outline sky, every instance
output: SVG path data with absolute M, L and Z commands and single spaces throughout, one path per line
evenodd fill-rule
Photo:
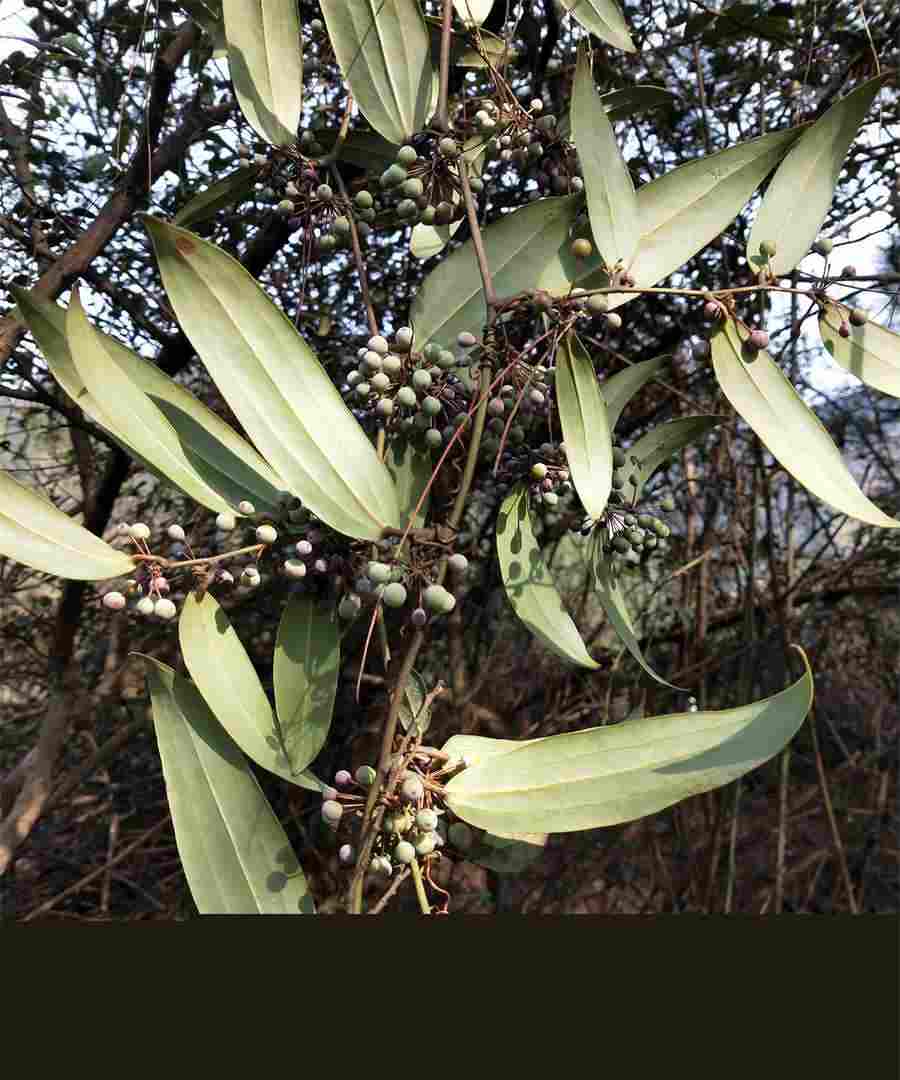
M 0 60 L 17 48 L 29 53 L 28 45 L 17 39 L 28 38 L 31 32 L 27 24 L 36 11 L 26 8 L 21 0 L 0 0 Z M 884 237 L 870 237 L 836 247 L 832 260 L 834 269 L 852 264 L 860 275 L 879 272 L 878 251 Z M 832 363 L 823 353 L 821 359 L 815 363 L 811 381 L 826 393 L 858 384 L 857 380 Z M 851 227 L 850 238 L 865 237 L 891 221 L 890 215 L 879 212 L 857 222 Z M 885 305 L 882 296 L 863 293 L 854 302 L 868 309 L 875 317 Z M 799 269 L 812 274 L 821 273 L 825 260 L 811 253 L 801 263 Z M 14 98 L 5 98 L 6 108 L 14 119 L 18 111 Z M 813 325 L 814 319 L 807 322 L 812 341 L 819 337 Z M 831 294 L 838 298 L 845 294 L 846 290 L 834 288 Z M 878 129 L 873 125 L 869 130 L 873 139 L 879 139 Z M 900 321 L 900 313 L 895 313 L 894 326 Z

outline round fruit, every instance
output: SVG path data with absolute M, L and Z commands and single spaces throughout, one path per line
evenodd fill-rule
M 348 866 L 355 864 L 355 852 L 353 847 L 349 844 L 343 844 L 338 851 L 338 858 L 341 865 Z
M 358 614 L 361 608 L 361 599 L 356 593 L 349 593 L 342 598 L 338 607 L 338 613 L 340 617 L 346 620 L 354 619 Z
M 414 147 L 408 145 L 404 145 L 399 150 L 396 156 L 396 161 L 404 166 L 411 166 L 417 161 L 418 155 Z
M 336 825 L 341 819 L 343 815 L 343 806 L 335 800 L 327 800 L 322 803 L 321 810 L 321 816 L 323 821 L 330 825 Z
M 410 617 L 410 621 L 414 627 L 418 629 L 423 627 L 426 625 L 428 618 L 427 612 L 422 608 L 420 607 L 413 610 Z
M 571 254 L 577 258 L 589 258 L 593 251 L 592 243 L 585 238 L 575 239 L 571 246 Z
M 538 462 L 532 465 L 530 473 L 532 479 L 539 481 L 543 480 L 547 475 L 548 472 L 547 467 L 544 463 Z
M 433 834 L 426 833 L 417 839 L 415 845 L 415 850 L 418 855 L 423 856 L 430 854 L 435 850 L 436 844 Z
M 141 523 L 137 523 L 130 526 L 128 530 L 130 536 L 136 540 L 147 540 L 150 535 L 150 528 L 145 524 Z
M 428 371 L 420 368 L 413 372 L 411 381 L 414 388 L 420 390 L 427 390 L 431 385 L 432 381 L 432 377 Z
M 830 255 L 833 249 L 833 242 L 830 240 L 825 238 L 821 238 L 814 243 L 812 251 L 824 257 L 826 257 Z
M 661 500 L 660 505 L 661 509 L 666 512 L 671 512 L 675 510 L 676 506 L 675 499 L 671 496 L 666 496 Z
M 223 532 L 232 532 L 236 527 L 236 519 L 234 515 L 230 513 L 220 513 L 216 518 L 216 527 Z
M 333 190 L 328 184 L 320 184 L 316 191 L 316 195 L 319 200 L 325 202 L 331 202 L 333 198 Z
M 102 602 L 107 609 L 115 611 L 122 610 L 126 605 L 126 599 L 124 595 L 117 591 L 112 591 L 104 595 Z
M 395 582 L 386 585 L 382 594 L 382 600 L 385 605 L 391 608 L 400 608 L 406 603 L 407 597 L 407 589 L 400 583 Z
M 255 513 L 255 507 L 253 503 L 247 500 L 243 500 L 238 505 L 239 512 L 244 515 L 250 515 Z
M 357 783 L 364 787 L 369 787 L 375 782 L 377 774 L 374 768 L 369 765 L 361 765 L 355 772 L 354 777 Z
M 608 310 L 608 301 L 605 295 L 599 294 L 591 294 L 587 300 L 587 306 L 589 311 L 594 314 L 605 314 Z
M 401 864 L 408 864 L 414 862 L 416 855 L 416 851 L 412 844 L 404 840 L 397 843 L 393 852 L 394 859 Z
M 154 605 L 154 614 L 162 619 L 169 620 L 175 617 L 177 610 L 174 603 L 170 600 L 165 598 L 161 598 L 156 601 Z
M 477 344 L 477 338 L 471 333 L 467 331 L 463 331 L 458 334 L 457 341 L 457 345 L 461 348 L 471 348 Z
M 292 578 L 299 579 L 305 577 L 307 572 L 306 564 L 299 560 L 293 559 L 288 559 L 284 564 L 284 570 L 286 575 Z
M 185 538 L 185 531 L 180 525 L 174 524 L 167 529 L 167 534 L 170 539 L 174 541 L 183 541 Z
M 611 313 L 606 316 L 607 323 L 612 329 L 616 330 L 620 329 L 622 325 L 622 318 L 616 313 Z
M 410 802 L 418 802 L 424 795 L 424 788 L 421 780 L 416 775 L 410 775 L 402 783 L 400 789 L 401 798 L 405 801 Z
M 444 614 L 452 611 L 456 603 L 455 597 L 440 585 L 431 585 L 426 588 L 423 595 L 423 603 L 426 609 L 437 614 Z
M 397 401 L 402 405 L 408 407 L 414 407 L 417 403 L 417 398 L 414 390 L 408 386 L 402 386 L 397 394 Z
M 398 328 L 394 335 L 394 345 L 397 350 L 405 352 L 411 348 L 413 341 L 413 332 L 411 328 L 406 326 Z
M 865 325 L 868 320 L 867 314 L 863 309 L 855 308 L 849 312 L 849 322 L 851 325 L 859 327 Z
M 149 616 L 153 614 L 154 610 L 154 601 L 148 597 L 144 597 L 136 604 L 136 611 L 143 616 Z
M 274 527 L 267 525 L 262 525 L 256 529 L 256 538 L 260 543 L 270 545 L 274 543 L 277 539 L 278 534 Z
M 432 428 L 425 431 L 424 438 L 426 445 L 429 449 L 439 449 L 443 444 L 443 436 L 439 430 Z
M 370 192 L 363 190 L 355 194 L 354 201 L 355 205 L 360 209 L 364 210 L 372 208 L 374 204 L 373 198 Z
M 373 561 L 368 563 L 367 572 L 369 579 L 376 584 L 386 584 L 390 581 L 391 569 L 387 564 Z
M 464 554 L 457 553 L 450 556 L 448 560 L 448 568 L 455 573 L 465 573 L 468 567 L 468 560 Z
M 415 823 L 417 827 L 424 832 L 434 831 L 437 827 L 439 818 L 435 810 L 427 809 L 421 809 L 416 815 Z
M 438 147 L 441 154 L 445 157 L 453 159 L 459 156 L 459 148 L 455 140 L 446 136 L 440 140 Z

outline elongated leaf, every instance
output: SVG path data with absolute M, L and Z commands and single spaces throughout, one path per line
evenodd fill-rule
M 688 163 L 639 188 L 637 194 L 641 220 L 641 240 L 630 272 L 639 286 L 652 287 L 676 270 L 715 239 L 744 207 L 757 187 L 774 167 L 798 136 L 800 128 L 772 133 Z M 627 303 L 636 293 L 608 297 L 611 308 Z M 590 268 L 590 260 L 585 260 L 585 274 Z
M 67 342 L 77 370 L 94 400 L 99 400 L 104 413 L 111 415 L 118 409 L 128 417 L 128 441 L 144 459 L 150 462 L 177 486 L 196 501 L 216 512 L 229 511 L 230 505 L 202 481 L 188 460 L 170 423 L 149 399 L 119 368 L 112 358 L 101 335 L 96 332 L 85 316 L 77 291 L 73 291 L 66 321 Z
M 802 650 L 806 672 L 793 685 L 773 696 L 739 708 L 643 718 L 532 741 L 520 749 L 484 758 L 483 762 L 455 776 L 448 782 L 448 805 L 460 817 L 478 827 L 503 832 L 563 832 L 613 825 L 641 818 L 696 794 L 720 787 L 755 768 L 778 753 L 798 731 L 813 701 L 813 678 Z
M 880 76 L 867 81 L 829 108 L 827 112 L 802 134 L 779 167 L 767 191 L 749 236 L 747 250 L 748 260 L 760 269 L 767 261 L 760 251 L 760 243 L 773 242 L 777 252 L 768 261 L 771 271 L 778 276 L 790 273 L 809 251 L 827 214 L 845 157 L 878 91 L 888 76 Z
M 649 360 L 636 363 L 610 377 L 601 384 L 601 392 L 607 408 L 610 429 L 614 430 L 624 408 L 646 383 L 656 375 L 665 364 L 667 356 L 661 356 Z
M 380 173 L 395 163 L 399 146 L 389 141 L 375 132 L 367 130 L 350 131 L 342 144 L 338 155 L 338 159 L 355 165 L 371 173 Z M 338 131 L 326 129 L 316 132 L 316 139 L 328 153 L 332 152 L 337 138 Z
M 490 12 L 493 5 L 493 0 L 453 0 L 455 12 L 464 23 L 480 26 Z
M 157 739 L 178 851 L 196 905 L 201 914 L 314 914 L 314 905 L 303 873 L 286 836 L 240 750 L 220 726 L 194 685 L 165 665 L 146 656 L 147 678 Z
M 547 833 L 525 834 L 521 836 L 501 836 L 488 832 L 483 832 L 472 847 L 464 853 L 466 860 L 498 873 L 519 873 L 535 862 L 543 854 L 547 839 Z
M 631 655 L 649 676 L 661 684 L 676 689 L 680 689 L 661 677 L 650 665 L 646 659 L 640 646 L 639 639 L 620 587 L 607 560 L 598 554 L 596 565 L 595 590 L 594 595 L 601 605 L 615 633 Z
M 36 492 L 18 483 L 5 472 L 0 472 L 0 553 L 39 571 L 72 580 L 103 580 L 131 573 L 135 566 L 124 552 L 115 549 L 69 517 Z
M 501 575 L 507 596 L 516 614 L 534 635 L 547 647 L 565 661 L 595 670 L 599 665 L 589 655 L 574 623 L 564 606 L 544 561 L 533 533 L 527 507 L 527 487 L 520 483 L 509 494 L 502 505 L 498 519 L 496 539 Z
M 277 633 L 273 672 L 279 739 L 295 776 L 312 762 L 326 741 L 332 718 L 340 660 L 340 636 L 336 621 L 318 608 L 312 597 L 304 594 L 293 594 L 285 606 Z
M 655 471 L 681 449 L 705 436 L 709 431 L 723 422 L 724 416 L 702 415 L 681 418 L 661 424 L 637 440 L 628 451 L 629 462 L 632 457 L 637 457 L 641 464 L 635 469 L 629 464 L 625 471 L 629 473 L 635 472 L 638 478 L 637 489 L 629 481 L 623 489 L 623 498 L 633 501 L 639 495 Z
M 236 261 L 214 245 L 180 228 L 145 216 L 144 220 L 153 241 L 165 288 L 179 322 L 245 430 L 291 490 L 314 513 L 342 533 L 362 539 L 378 539 L 383 526 L 400 527 L 396 493 L 384 464 L 308 345 L 248 272 Z
M 219 210 L 240 202 L 253 188 L 260 171 L 256 165 L 240 167 L 196 194 L 174 217 L 174 223 L 183 227 L 187 227 L 211 219 Z
M 233 507 L 243 500 L 250 500 L 258 511 L 274 512 L 279 506 L 284 483 L 250 445 L 208 407 L 151 363 L 125 347 L 114 339 L 95 330 L 101 337 L 105 351 L 120 369 L 157 407 L 175 430 L 186 458 L 201 480 Z M 65 336 L 66 312 L 53 302 L 35 299 L 28 291 L 10 286 L 28 327 L 42 351 L 52 375 L 74 402 L 115 436 L 118 442 L 155 474 L 165 479 L 164 473 L 137 452 L 129 436 L 128 417 L 118 409 L 106 411 L 87 389 L 73 362 Z
M 431 453 L 417 449 L 414 445 L 399 434 L 389 441 L 385 456 L 385 462 L 396 489 L 400 512 L 400 516 L 404 528 L 415 509 L 432 475 L 433 465 Z M 430 490 L 424 500 L 421 508 L 414 516 L 413 527 L 422 527 L 426 522 L 430 501 Z
M 417 0 L 321 0 L 321 8 L 338 63 L 362 114 L 373 128 L 388 140 L 399 145 L 425 127 L 433 112 L 437 101 L 437 75 L 431 61 L 428 34 Z
M 301 114 L 303 81 L 302 62 L 302 44 L 297 0 L 223 0 L 223 12 L 230 71 L 237 98 L 244 116 L 258 134 L 273 145 L 283 147 L 295 143 Z
M 255 762 L 279 776 L 309 790 L 320 791 L 322 785 L 308 772 L 296 773 L 284 750 L 272 708 L 246 652 L 224 611 L 210 594 L 206 593 L 200 602 L 192 594 L 187 597 L 179 621 L 179 639 L 184 660 L 192 679 L 219 722 L 241 749 Z
M 620 153 L 613 130 L 595 88 L 589 55 L 585 47 L 580 47 L 578 54 L 570 111 L 572 136 L 578 151 L 584 181 L 588 212 L 595 245 L 610 269 L 620 262 L 629 266 L 640 242 L 641 224 L 637 198 L 629 170 Z
M 641 84 L 608 92 L 599 96 L 599 104 L 603 106 L 610 123 L 615 123 L 628 118 L 635 113 L 665 105 L 671 105 L 677 100 L 673 94 L 663 88 L 647 84 Z M 559 118 L 558 129 L 560 136 L 568 138 L 571 134 L 570 115 L 565 113 Z
M 783 468 L 814 495 L 849 517 L 885 528 L 900 528 L 900 522 L 888 516 L 867 498 L 844 463 L 838 450 L 824 427 L 766 351 L 760 350 L 749 364 L 742 358 L 742 342 L 748 334 L 729 321 L 713 337 L 711 343 L 713 364 L 717 380 L 725 396 Z
M 556 288 L 569 291 L 559 248 L 567 245 L 568 232 L 581 201 L 577 196 L 541 199 L 506 216 L 483 231 L 485 250 L 498 295 L 512 295 L 531 288 Z M 452 253 L 427 276 L 413 303 L 411 315 L 418 343 L 433 341 L 451 348 L 460 331 L 479 331 L 487 318 L 482 287 L 473 246 L 470 240 Z M 552 279 L 545 283 L 544 270 L 551 267 Z
M 515 740 L 498 739 L 485 736 L 462 734 L 454 734 L 442 747 L 443 752 L 449 755 L 451 760 L 456 761 L 465 758 L 469 766 L 477 765 L 488 757 L 514 750 L 535 740 Z
M 420 736 L 428 729 L 430 722 L 431 706 L 427 704 L 427 688 L 420 674 L 413 670 L 404 690 L 404 697 L 400 707 L 399 719 L 404 730 L 409 731 L 413 724 L 416 723 Z
M 562 0 L 563 7 L 587 30 L 602 40 L 628 52 L 636 51 L 623 16 L 614 0 Z
M 613 471 L 611 430 L 608 412 L 601 394 L 591 358 L 573 331 L 569 331 L 562 340 L 557 351 L 555 385 L 561 428 L 573 484 L 588 514 L 595 519 L 599 518 L 605 509 L 610 495 Z
M 847 321 L 847 314 L 831 302 L 826 302 L 819 310 L 819 328 L 824 346 L 833 359 L 843 368 L 866 384 L 885 393 L 900 397 L 900 335 L 869 320 L 863 326 L 855 326 Z M 847 324 L 850 336 L 843 338 L 838 331 L 843 323 Z

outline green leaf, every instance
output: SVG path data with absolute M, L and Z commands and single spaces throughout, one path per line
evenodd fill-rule
M 480 26 L 490 13 L 494 0 L 453 0 L 453 6 L 458 16 L 465 24 Z
M 179 621 L 179 640 L 184 661 L 196 686 L 220 723 L 237 744 L 253 761 L 279 776 L 309 790 L 320 791 L 323 786 L 307 772 L 296 773 L 284 750 L 271 705 L 259 681 L 252 663 L 225 613 L 209 592 L 199 602 L 192 592 L 186 599 Z
M 507 596 L 517 616 L 544 645 L 565 661 L 593 670 L 600 666 L 589 655 L 574 623 L 564 606 L 534 536 L 528 512 L 527 485 L 519 484 L 514 487 L 504 501 L 498 517 L 496 539 L 501 575 Z
M 159 409 L 174 429 L 188 462 L 203 481 L 233 507 L 243 500 L 250 500 L 258 511 L 274 512 L 280 505 L 284 483 L 250 445 L 208 407 L 150 362 L 142 358 L 112 338 L 95 330 L 100 335 L 105 351 L 118 367 Z M 119 423 L 120 411 L 106 412 L 86 387 L 73 362 L 65 336 L 66 313 L 56 303 L 36 299 L 26 290 L 10 286 L 29 329 L 42 351 L 52 375 L 73 401 L 87 414 L 112 433 L 118 442 L 155 474 L 165 479 L 164 474 L 138 453 L 130 440 L 128 425 Z
M 260 171 L 258 166 L 253 165 L 240 167 L 196 194 L 174 217 L 174 223 L 183 227 L 187 227 L 213 218 L 219 210 L 240 202 L 253 188 Z
M 751 264 L 761 268 L 768 260 L 760 252 L 761 242 L 776 243 L 776 253 L 768 261 L 772 273 L 778 276 L 789 274 L 809 251 L 827 214 L 845 157 L 875 97 L 888 75 L 883 75 L 867 81 L 828 109 L 812 126 L 805 130 L 782 162 L 768 188 L 748 239 L 747 256 Z
M 287 838 L 243 755 L 218 723 L 194 685 L 151 657 L 142 657 L 148 662 L 147 683 L 177 847 L 192 895 L 200 914 L 314 914 L 315 910 L 306 880 Z
M 637 196 L 641 219 L 641 240 L 630 272 L 639 286 L 652 287 L 672 273 L 719 236 L 743 208 L 753 193 L 798 136 L 799 128 L 772 133 L 688 163 L 639 188 Z M 611 308 L 629 302 L 637 293 L 608 297 Z
M 572 482 L 588 514 L 596 520 L 603 514 L 610 495 L 613 471 L 611 429 L 608 413 L 599 387 L 591 358 L 574 332 L 570 330 L 562 339 L 557 350 L 555 384 L 560 423 Z
M 303 83 L 301 33 L 297 0 L 224 0 L 223 11 L 230 72 L 240 107 L 247 121 L 261 137 L 275 146 L 284 147 L 295 143 L 301 115 Z
M 470 767 L 498 754 L 509 752 L 536 740 L 514 740 L 499 739 L 483 736 L 463 734 L 454 734 L 442 747 L 443 752 L 449 755 L 451 760 L 460 760 L 464 758 Z
M 466 860 L 498 873 L 519 873 L 539 859 L 544 852 L 547 839 L 547 833 L 535 833 L 512 836 L 501 836 L 485 831 L 465 853 Z
M 431 707 L 426 704 L 428 691 L 426 686 L 420 674 L 413 669 L 404 691 L 404 697 L 400 706 L 399 719 L 404 730 L 409 731 L 413 723 L 417 724 L 420 737 L 428 728 L 430 723 Z
M 636 49 L 628 31 L 628 27 L 622 14 L 614 0 L 562 0 L 563 5 L 585 29 L 599 38 L 627 52 L 635 52 Z
M 385 456 L 385 463 L 395 486 L 400 510 L 400 518 L 404 527 L 417 505 L 433 473 L 432 457 L 430 451 L 419 450 L 400 433 L 389 440 Z M 413 518 L 413 527 L 418 528 L 425 524 L 430 503 L 430 490 L 417 514 Z
M 73 290 L 66 320 L 66 337 L 75 366 L 93 400 L 100 402 L 103 413 L 108 416 L 117 412 L 127 418 L 127 441 L 142 458 L 153 465 L 174 484 L 196 501 L 217 513 L 230 510 L 231 506 L 204 482 L 188 460 L 173 428 L 161 412 L 118 366 L 112 358 L 102 336 L 94 330 L 84 313 L 77 290 Z
M 635 113 L 665 105 L 672 105 L 677 100 L 675 96 L 663 88 L 647 84 L 639 84 L 634 86 L 608 92 L 599 96 L 599 102 L 603 107 L 610 123 L 616 123 L 628 118 Z M 571 131 L 569 115 L 564 113 L 559 119 L 557 130 L 561 136 L 569 138 Z
M 600 389 L 607 408 L 610 429 L 614 430 L 625 407 L 647 382 L 655 376 L 665 364 L 668 356 L 661 356 L 649 360 L 636 363 L 615 374 L 603 382 Z
M 418 3 L 412 0 L 321 0 L 321 8 L 339 66 L 360 111 L 372 127 L 389 141 L 399 145 L 427 126 L 437 102 L 437 74 L 430 59 L 429 37 Z
M 867 498 L 844 463 L 838 450 L 824 427 L 766 351 L 760 350 L 752 362 L 746 362 L 742 355 L 742 342 L 749 334 L 729 320 L 711 339 L 712 359 L 717 380 L 725 396 L 783 468 L 814 495 L 842 513 L 865 523 L 887 528 L 900 527 L 900 522 L 888 516 Z
M 860 327 L 847 322 L 847 313 L 830 301 L 825 301 L 819 311 L 819 328 L 824 346 L 833 359 L 844 369 L 866 384 L 882 392 L 900 397 L 900 335 L 869 320 Z M 849 338 L 840 337 L 839 327 L 846 322 L 849 330 Z
M 572 136 L 578 151 L 584 181 L 589 219 L 596 247 L 610 269 L 620 262 L 629 266 L 640 242 L 641 223 L 636 194 L 629 170 L 619 150 L 613 130 L 595 88 L 589 54 L 585 47 L 579 47 L 570 111 Z
M 326 741 L 332 719 L 340 662 L 340 636 L 337 624 L 330 613 L 321 612 L 310 595 L 296 593 L 289 598 L 280 620 L 275 647 L 273 674 L 279 738 L 295 776 L 312 762 Z
M 563 832 L 614 825 L 645 817 L 692 795 L 722 787 L 778 754 L 798 731 L 813 702 L 813 678 L 804 654 L 800 651 L 806 671 L 798 681 L 776 695 L 739 708 L 643 718 L 532 741 L 520 749 L 495 755 L 453 777 L 447 785 L 447 806 L 470 824 L 497 832 Z
M 505 216 L 483 231 L 484 246 L 498 296 L 509 296 L 529 289 L 555 287 L 562 291 L 569 291 L 560 248 L 567 245 L 568 233 L 581 199 L 577 196 L 542 199 Z M 465 330 L 478 332 L 484 324 L 486 317 L 482 286 L 471 238 L 428 274 L 412 305 L 411 320 L 415 328 L 417 343 L 436 342 L 446 347 L 452 347 L 458 334 Z M 551 280 L 545 283 L 544 270 L 551 270 Z
M 390 142 L 375 132 L 365 130 L 349 131 L 341 146 L 338 159 L 354 165 L 371 173 L 381 173 L 395 163 L 399 145 Z M 328 153 L 332 152 L 338 136 L 337 130 L 324 129 L 315 133 L 316 139 Z
M 400 527 L 397 497 L 387 469 L 316 357 L 288 319 L 241 264 L 209 242 L 175 226 L 147 217 L 143 218 L 154 245 L 166 291 L 179 322 L 248 435 L 304 505 L 340 533 L 361 539 L 378 539 L 384 526 Z
M 661 684 L 676 689 L 680 689 L 658 675 L 646 660 L 641 649 L 638 636 L 617 580 L 613 575 L 609 561 L 598 551 L 595 579 L 596 586 L 594 595 L 601 605 L 615 633 L 631 655 L 648 675 Z
M 626 483 L 621 496 L 626 500 L 634 501 L 640 494 L 655 471 L 675 454 L 689 444 L 702 438 L 711 430 L 723 422 L 724 417 L 713 415 L 699 415 L 681 418 L 659 425 L 636 441 L 628 451 L 629 463 L 632 456 L 638 457 L 641 463 L 636 470 L 638 480 L 636 492 L 634 484 Z M 630 464 L 627 468 L 630 476 L 632 469 Z
M 69 517 L 36 492 L 18 483 L 5 472 L 0 472 L 0 553 L 39 571 L 72 580 L 102 580 L 133 573 L 134 565 L 128 555 L 115 549 Z

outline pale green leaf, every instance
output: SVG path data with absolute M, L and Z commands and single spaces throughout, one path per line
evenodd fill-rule
M 565 661 L 594 670 L 600 666 L 589 655 L 574 623 L 564 606 L 534 536 L 528 512 L 527 485 L 519 484 L 506 496 L 498 517 L 496 539 L 500 570 L 506 594 L 516 615 L 544 645 Z
M 597 519 L 603 514 L 610 495 L 613 471 L 611 429 L 608 412 L 601 394 L 591 358 L 574 332 L 570 330 L 560 342 L 556 355 L 555 384 L 560 423 L 572 482 L 586 511 L 592 518 Z
M 340 69 L 361 112 L 372 127 L 391 143 L 402 144 L 428 124 L 437 102 L 437 74 L 431 62 L 428 33 L 417 0 L 321 0 L 321 8 Z
M 128 555 L 115 549 L 69 517 L 36 492 L 18 483 L 5 472 L 0 472 L 0 554 L 45 573 L 72 580 L 103 580 L 132 573 L 134 565 Z
M 613 575 L 612 568 L 608 559 L 598 552 L 594 596 L 601 605 L 615 633 L 631 655 L 648 675 L 663 685 L 679 689 L 656 673 L 647 661 L 640 646 L 639 638 L 629 612 L 618 581 Z
M 887 528 L 900 527 L 900 523 L 883 512 L 862 492 L 825 428 L 765 350 L 759 351 L 752 362 L 746 362 L 742 354 L 742 343 L 748 332 L 729 320 L 713 337 L 711 343 L 713 364 L 717 380 L 725 396 L 783 468 L 810 492 L 840 512 L 865 523 Z
M 147 217 L 143 218 L 152 238 L 166 291 L 179 322 L 248 435 L 302 503 L 339 532 L 361 539 L 378 539 L 384 526 L 400 527 L 396 493 L 386 467 L 316 357 L 288 319 L 241 264 L 209 242 L 175 226 Z
M 250 500 L 258 511 L 274 512 L 279 507 L 284 484 L 257 452 L 223 420 L 182 386 L 171 379 L 152 363 L 142 358 L 107 335 L 101 335 L 106 353 L 120 369 L 160 410 L 175 430 L 187 460 L 201 479 L 233 507 L 243 500 Z M 52 301 L 37 300 L 26 290 L 10 286 L 29 329 L 43 353 L 52 375 L 69 396 L 87 414 L 112 433 L 118 442 L 155 474 L 164 479 L 163 473 L 139 454 L 130 441 L 128 423 L 119 410 L 106 411 L 87 389 L 73 362 L 65 336 L 65 311 Z
M 769 242 L 776 244 L 776 253 L 768 261 L 771 272 L 778 276 L 789 274 L 809 251 L 828 212 L 845 157 L 878 91 L 888 76 L 882 75 L 867 81 L 833 105 L 799 137 L 779 167 L 767 190 L 748 239 L 747 256 L 750 263 L 761 269 L 768 262 L 760 251 L 760 243 Z
M 563 7 L 587 30 L 601 39 L 627 52 L 635 52 L 636 50 L 623 15 L 614 0 L 562 0 Z
M 400 516 L 404 527 L 415 510 L 433 473 L 432 453 L 417 448 L 400 433 L 388 441 L 385 457 L 385 463 L 395 486 L 400 510 Z M 413 527 L 417 528 L 423 526 L 427 518 L 430 501 L 430 489 L 413 519 Z
M 420 737 L 428 728 L 430 723 L 431 707 L 428 703 L 428 690 L 421 676 L 413 669 L 405 687 L 403 699 L 400 705 L 399 719 L 404 730 L 408 732 L 415 722 Z
M 338 155 L 338 159 L 357 166 L 370 173 L 381 173 L 395 163 L 399 145 L 390 142 L 376 132 L 365 130 L 355 130 L 349 132 L 341 145 Z M 316 139 L 328 154 L 333 152 L 338 133 L 336 129 L 324 129 L 315 133 Z
M 465 852 L 466 860 L 498 873 L 519 873 L 535 862 L 543 854 L 547 839 L 547 833 L 536 833 L 508 836 L 502 836 L 489 832 L 485 832 L 477 837 L 472 847 Z
M 231 510 L 231 506 L 201 479 L 187 458 L 174 429 L 162 413 L 115 363 L 102 335 L 95 331 L 84 313 L 77 291 L 73 292 L 66 319 L 66 338 L 76 369 L 92 399 L 100 402 L 104 414 L 109 416 L 119 413 L 127 418 L 127 441 L 143 459 L 151 463 L 174 484 L 196 501 L 217 513 Z
M 148 664 L 147 681 L 166 789 L 179 855 L 192 895 L 200 914 L 311 914 L 316 911 L 303 873 L 285 833 L 241 752 L 222 729 L 194 685 L 163 664 L 144 656 Z
M 848 313 L 827 300 L 819 310 L 819 327 L 824 346 L 833 359 L 843 368 L 867 385 L 885 393 L 900 397 L 900 335 L 870 320 L 860 327 L 847 322 Z M 843 338 L 838 331 L 842 323 L 847 323 L 850 336 Z
M 598 101 L 603 107 L 611 124 L 628 118 L 635 113 L 661 106 L 674 104 L 677 99 L 668 90 L 648 84 L 639 84 L 634 86 L 608 92 L 600 95 Z M 557 130 L 561 136 L 568 138 L 571 134 L 570 117 L 566 112 L 560 116 Z
M 196 194 L 174 217 L 174 223 L 183 227 L 187 227 L 210 219 L 221 209 L 239 203 L 253 188 L 260 171 L 258 166 L 253 165 L 240 167 Z
M 465 24 L 480 26 L 491 11 L 494 0 L 453 0 L 454 8 L 458 16 Z
M 699 415 L 680 418 L 659 425 L 636 441 L 628 450 L 629 462 L 623 470 L 630 476 L 633 472 L 638 476 L 637 489 L 629 481 L 623 489 L 622 497 L 629 501 L 635 501 L 655 471 L 681 449 L 705 436 L 709 431 L 723 422 L 724 417 L 715 415 Z M 635 469 L 631 462 L 631 457 L 637 457 L 641 464 Z
M 224 0 L 223 13 L 230 71 L 237 98 L 244 116 L 257 133 L 275 147 L 291 146 L 296 140 L 301 115 L 303 84 L 301 33 L 297 0 Z
M 199 602 L 193 593 L 186 598 L 179 621 L 179 640 L 184 661 L 195 684 L 218 721 L 236 743 L 253 761 L 281 777 L 310 790 L 320 791 L 322 786 L 309 772 L 296 773 L 284 750 L 273 710 L 251 662 L 227 616 L 214 598 L 207 592 Z
M 601 385 L 601 392 L 607 408 L 610 429 L 614 430 L 625 407 L 647 382 L 655 376 L 665 364 L 667 356 L 662 356 L 633 364 L 605 380 Z
M 437 226 L 429 225 L 419 222 L 413 227 L 410 240 L 410 249 L 413 256 L 421 260 L 426 260 L 441 252 L 451 239 L 453 226 Z M 458 226 L 461 222 L 453 224 Z
M 571 102 L 571 129 L 581 165 L 590 224 L 596 249 L 610 269 L 620 262 L 629 266 L 640 242 L 641 224 L 636 193 L 629 170 L 619 150 L 613 130 L 595 88 L 589 54 L 582 46 L 579 50 Z
M 447 784 L 449 808 L 470 824 L 500 833 L 564 832 L 619 824 L 644 817 L 696 794 L 718 788 L 751 771 L 780 752 L 799 730 L 813 702 L 813 679 L 805 656 L 800 649 L 806 673 L 786 690 L 758 702 L 732 709 L 649 717 L 531 741 L 520 749 L 484 757 L 481 763 L 453 777 Z
M 321 611 L 311 596 L 301 593 L 291 595 L 284 609 L 277 632 L 273 670 L 277 725 L 281 744 L 295 776 L 312 762 L 326 741 L 332 718 L 340 661 L 340 636 L 337 624 L 331 613 Z

